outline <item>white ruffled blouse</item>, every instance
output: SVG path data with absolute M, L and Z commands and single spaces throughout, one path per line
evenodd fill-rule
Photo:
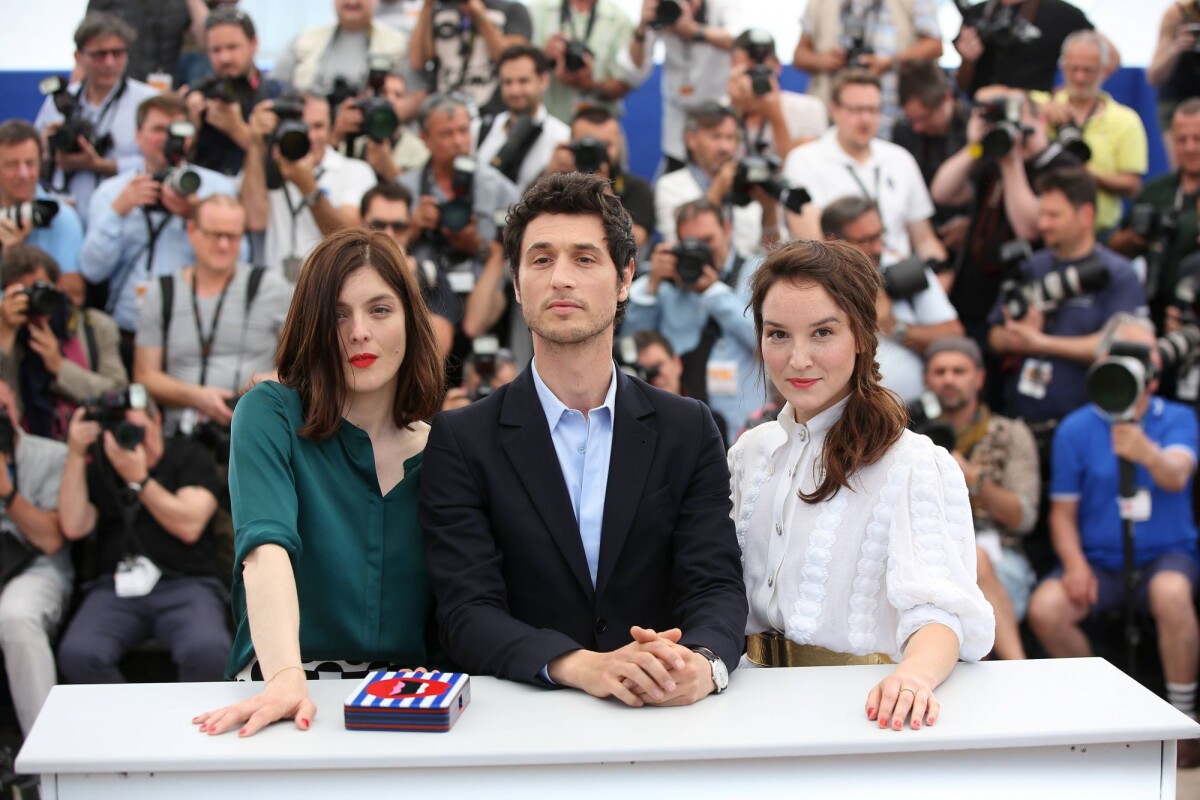
M 995 622 L 992 609 L 976 585 L 976 563 L 971 510 L 963 473 L 951 456 L 925 437 L 906 431 L 879 461 L 860 470 L 850 478 L 851 492 L 842 487 L 832 498 L 817 504 L 805 503 L 796 495 L 815 491 L 825 437 L 848 403 L 845 399 L 803 425 L 796 422 L 790 403 L 780 411 L 779 421 L 760 426 L 744 434 L 729 452 L 733 509 L 750 608 L 746 633 L 780 630 L 792 641 L 859 655 L 882 652 L 899 663 L 906 640 L 923 625 L 942 622 L 957 633 L 962 660 L 978 660 L 992 649 Z

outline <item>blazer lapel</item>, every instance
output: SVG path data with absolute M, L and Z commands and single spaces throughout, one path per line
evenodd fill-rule
M 505 395 L 500 413 L 500 442 L 519 480 L 525 488 L 536 512 L 558 547 L 577 581 L 590 598 L 594 592 L 580 533 L 540 400 L 533 382 L 531 367 L 527 369 L 512 383 Z
M 656 447 L 658 431 L 650 422 L 655 412 L 639 386 L 622 372 L 617 370 L 618 388 L 616 398 L 609 474 L 605 499 L 597 579 L 596 594 L 600 597 L 624 546 L 641 498 L 645 493 L 645 483 Z

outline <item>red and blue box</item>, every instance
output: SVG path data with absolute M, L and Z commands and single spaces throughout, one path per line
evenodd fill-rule
M 462 673 L 376 670 L 370 673 L 346 700 L 344 705 L 345 727 L 351 730 L 386 730 L 444 732 L 449 730 L 470 701 L 469 675 Z

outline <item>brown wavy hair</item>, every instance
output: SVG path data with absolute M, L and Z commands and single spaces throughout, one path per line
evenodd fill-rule
M 900 437 L 906 426 L 908 415 L 899 398 L 881 385 L 881 373 L 875 357 L 878 342 L 876 304 L 882 281 L 880 271 L 862 251 L 850 244 L 834 241 L 796 240 L 775 248 L 753 275 L 751 286 L 751 305 L 757 335 L 756 358 L 760 370 L 766 373 L 762 352 L 763 324 L 762 308 L 769 290 L 783 281 L 802 287 L 820 285 L 847 316 L 857 351 L 848 402 L 842 415 L 827 434 L 822 456 L 825 478 L 812 494 L 798 493 L 800 500 L 812 504 L 831 498 L 842 487 L 850 489 L 849 478 L 861 468 L 877 462 Z
M 393 420 L 400 429 L 433 416 L 440 408 L 445 385 L 444 366 L 425 301 L 399 247 L 388 235 L 361 228 L 347 228 L 326 237 L 311 253 L 302 268 L 280 338 L 276 362 L 280 382 L 299 393 L 306 422 L 299 435 L 316 440 L 328 439 L 338 430 L 348 391 L 343 366 L 344 360 L 336 316 L 336 305 L 346 279 L 363 266 L 373 268 L 398 296 L 405 315 L 406 344 L 393 407 Z

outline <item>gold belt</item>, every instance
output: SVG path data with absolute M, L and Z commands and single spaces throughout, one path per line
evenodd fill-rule
M 747 658 L 755 664 L 764 667 L 799 667 L 894 664 L 889 655 L 882 653 L 874 653 L 863 655 L 855 655 L 836 652 L 816 645 L 802 645 L 789 640 L 780 632 L 768 632 L 747 635 Z

